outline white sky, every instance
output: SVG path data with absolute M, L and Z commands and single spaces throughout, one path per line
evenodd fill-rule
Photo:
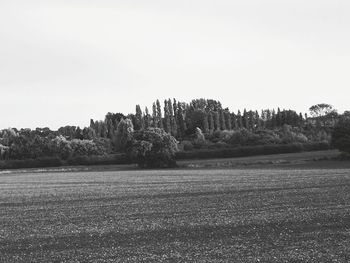
M 183 101 L 204 97 L 217 99 L 232 110 L 242 109 L 283 108 L 306 112 L 311 105 L 323 102 L 331 104 L 341 112 L 350 108 L 350 0 L 128 0 L 122 1 L 114 0 L 0 0 L 0 95 L 1 101 L 0 128 L 15 127 L 49 127 L 55 129 L 64 125 L 88 126 L 90 118 L 103 119 L 107 111 L 128 113 L 133 112 L 136 104 L 151 107 L 151 103 L 158 98 L 162 101 L 166 98 L 177 98 Z

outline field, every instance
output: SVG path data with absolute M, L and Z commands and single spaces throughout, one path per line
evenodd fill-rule
M 118 171 L 24 172 L 16 171 L 0 173 L 0 262 L 350 262 L 350 169 L 306 169 L 302 168 L 246 169 L 202 169 L 153 170 L 144 171 L 134 170 Z

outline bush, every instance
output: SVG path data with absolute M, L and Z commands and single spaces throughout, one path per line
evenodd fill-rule
M 332 133 L 332 143 L 335 147 L 341 151 L 345 152 L 350 153 L 350 119 L 344 118 L 340 120 L 339 120 Z
M 138 163 L 139 167 L 146 167 L 150 168 L 161 167 L 172 167 L 176 166 L 175 155 L 178 149 L 176 139 L 167 133 L 163 130 L 158 128 L 149 128 L 149 129 L 138 131 L 134 133 L 134 140 L 131 147 L 128 150 L 128 154 L 132 160 Z

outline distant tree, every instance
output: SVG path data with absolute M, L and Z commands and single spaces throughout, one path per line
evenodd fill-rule
M 237 118 L 238 128 L 243 128 L 243 122 L 242 115 L 239 109 L 237 113 Z
M 68 159 L 72 154 L 72 150 L 71 146 L 69 142 L 64 136 L 60 135 L 61 136 L 58 136 L 54 139 L 51 141 L 50 148 L 51 148 L 53 153 L 62 159 Z
M 249 117 L 246 109 L 244 109 L 242 118 L 243 120 L 243 124 L 244 128 L 248 129 L 250 128 L 249 125 Z
M 298 126 L 301 127 L 302 127 L 304 122 L 303 116 L 301 112 L 299 113 Z
M 255 115 L 253 111 L 251 109 L 248 113 L 248 123 L 249 129 L 254 129 L 255 127 Z
M 282 125 L 282 116 L 280 108 L 278 106 L 276 117 L 276 125 L 277 127 L 281 127 Z
M 93 128 L 95 127 L 95 124 L 93 119 L 90 119 L 90 127 Z
M 171 119 L 171 135 L 175 137 L 176 139 L 178 136 L 178 129 L 177 122 L 175 118 L 175 117 L 174 115 Z
M 310 107 L 309 110 L 312 117 L 319 117 L 324 116 L 334 111 L 333 106 L 329 104 L 323 103 L 319 104 L 317 104 Z
M 125 152 L 129 146 L 132 142 L 133 138 L 133 133 L 134 131 L 132 121 L 129 119 L 124 119 L 126 120 L 121 120 L 118 125 L 114 140 L 113 139 L 115 146 L 116 150 L 120 152 Z
M 258 112 L 256 109 L 254 116 L 255 121 L 254 122 L 255 127 L 259 129 L 262 127 L 261 120 Z
M 350 119 L 348 118 L 341 118 L 335 126 L 333 131 L 332 134 L 332 142 L 335 147 L 341 151 L 345 152 L 350 153 Z
M 134 133 L 134 139 L 132 144 L 128 151 L 129 156 L 138 163 L 139 167 L 153 168 L 160 167 L 172 167 L 176 166 L 175 155 L 178 149 L 176 139 L 162 129 L 156 128 L 150 128 L 150 129 L 139 131 Z
M 147 129 L 151 127 L 151 116 L 150 116 L 148 108 L 146 106 L 145 111 L 145 115 L 143 117 L 144 121 L 145 129 Z
M 215 130 L 220 130 L 221 127 L 220 122 L 220 117 L 218 112 L 216 111 L 213 112 L 214 124 Z
M 164 103 L 164 129 L 167 133 L 171 133 L 171 115 L 169 111 L 168 100 L 165 100 Z
M 85 127 L 82 132 L 82 135 L 83 139 L 88 140 L 93 140 L 96 136 L 95 130 L 93 128 L 89 127 Z
M 174 97 L 173 102 L 173 111 L 175 119 L 177 119 L 178 105 L 176 100 Z
M 320 103 L 322 104 L 317 104 L 310 107 L 309 109 L 311 116 L 317 119 L 321 122 L 322 122 L 323 126 L 327 126 L 326 125 L 327 120 L 335 118 L 337 114 L 335 109 L 334 109 L 332 105 L 324 103 Z
M 136 105 L 135 123 L 134 127 L 136 129 L 134 130 L 139 130 L 144 128 L 145 125 L 144 124 L 143 114 L 141 109 L 140 105 Z
M 344 111 L 344 113 L 340 116 L 343 118 L 350 119 L 350 111 Z
M 209 127 L 208 118 L 208 114 L 204 111 L 203 125 L 203 129 L 204 133 L 207 133 L 205 134 L 209 133 Z
M 220 129 L 222 130 L 226 130 L 226 126 L 225 117 L 224 110 L 220 110 L 219 113 L 220 125 Z
M 20 136 L 19 135 L 18 132 L 15 131 L 15 129 L 9 128 L 1 131 L 1 139 L 0 143 L 4 145 L 5 146 L 9 146 L 15 141 L 16 137 Z
M 185 134 L 186 129 L 187 129 L 184 117 L 183 106 L 182 107 L 181 103 L 178 103 L 177 111 L 177 115 L 178 131 L 178 136 L 182 139 Z
M 238 127 L 237 116 L 233 113 L 231 114 L 230 114 L 232 126 L 233 131 L 234 130 L 238 129 Z
M 213 133 L 215 129 L 214 120 L 212 112 L 209 112 L 208 115 L 208 125 L 209 133 L 211 134 Z
M 230 113 L 228 108 L 227 107 L 224 111 L 223 109 L 223 116 L 225 125 L 225 129 L 227 130 L 231 130 L 232 129 L 232 125 L 231 120 Z
M 156 105 L 157 104 L 153 103 L 152 108 L 152 127 L 156 128 L 160 127 L 157 125 L 159 125 L 157 115 L 157 110 Z
M 273 109 L 271 113 L 271 122 L 270 127 L 271 129 L 275 129 L 277 125 L 277 121 L 275 109 Z
M 203 130 L 208 131 L 207 113 L 202 109 L 196 109 L 188 112 L 187 117 L 187 125 L 188 129 L 187 130 L 188 134 L 193 134 L 195 133 L 195 129 L 198 127 Z
M 58 130 L 58 134 L 70 139 L 71 139 L 75 138 L 76 134 L 76 131 L 77 127 L 75 126 L 70 126 L 66 125 L 68 126 L 60 127 Z
M 83 138 L 83 136 L 81 128 L 78 126 L 76 130 L 76 134 L 74 138 L 82 140 Z
M 162 128 L 163 128 L 162 116 L 162 112 L 160 103 L 158 99 L 156 100 L 157 114 L 157 120 L 158 124 L 157 127 Z

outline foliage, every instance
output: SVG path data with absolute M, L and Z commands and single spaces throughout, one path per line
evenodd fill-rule
M 281 131 L 280 130 L 281 137 L 281 141 L 286 144 L 291 143 L 306 143 L 308 142 L 308 138 L 303 134 L 292 129 L 292 127 L 288 125 L 284 125 Z
M 205 136 L 203 134 L 201 129 L 197 127 L 195 130 L 195 132 L 194 145 L 199 146 L 205 145 L 206 143 Z
M 333 143 L 340 149 L 345 147 L 347 138 L 341 130 L 345 129 L 345 119 L 350 119 L 350 111 L 345 111 L 343 115 L 338 115 L 331 105 L 323 103 L 310 107 L 311 115 L 315 118 L 309 118 L 292 110 L 278 109 L 265 109 L 260 112 L 248 109 L 235 113 L 223 107 L 218 100 L 196 99 L 188 103 L 167 99 L 164 103 L 164 112 L 162 112 L 162 105 L 158 99 L 153 104 L 152 113 L 149 113 L 147 107 L 143 113 L 140 106 L 136 104 L 136 113 L 127 115 L 120 113 L 107 113 L 104 120 L 95 121 L 91 119 L 89 127 L 65 126 L 53 132 L 49 128 L 23 129 L 5 129 L 0 131 L 0 160 L 11 160 L 38 159 L 46 157 L 59 158 L 63 160 L 81 159 L 115 153 L 124 153 L 132 147 L 138 151 L 136 155 L 147 157 L 156 148 L 152 140 L 156 138 L 149 135 L 149 139 L 135 139 L 139 132 L 160 128 L 164 134 L 172 135 L 181 142 L 180 146 L 181 150 L 190 151 L 194 149 L 222 149 L 261 145 L 265 146 L 286 144 L 324 142 L 328 144 L 331 140 L 331 133 L 335 124 L 342 118 L 333 133 Z M 134 135 L 134 127 L 138 133 Z M 146 164 L 146 159 L 141 162 Z
M 336 119 L 338 115 L 336 110 L 334 109 L 332 105 L 324 103 L 320 103 L 322 104 L 317 104 L 310 107 L 309 109 L 311 116 L 313 116 L 316 120 L 318 125 L 319 125 L 321 121 L 324 127 L 325 126 L 327 122 L 331 122 L 335 119 Z
M 176 165 L 175 154 L 178 150 L 177 146 L 177 142 L 175 138 L 161 129 L 157 128 L 148 128 L 150 129 L 138 131 L 134 133 L 134 140 L 132 146 L 129 148 L 128 153 L 132 160 L 138 163 L 139 167 L 146 167 L 150 168 L 157 167 L 172 167 Z
M 332 135 L 332 142 L 335 147 L 341 151 L 350 153 L 350 119 L 348 118 L 343 118 L 341 119 L 340 119 L 336 126 L 334 128 Z
M 317 104 L 310 107 L 309 109 L 310 113 L 313 117 L 317 117 L 324 116 L 332 112 L 334 112 L 333 106 L 329 104 L 323 103 L 319 104 Z
M 113 139 L 114 144 L 115 148 L 118 152 L 126 152 L 127 149 L 132 142 L 133 138 L 133 133 L 134 131 L 132 121 L 129 119 L 123 119 L 119 122 L 115 136 Z

